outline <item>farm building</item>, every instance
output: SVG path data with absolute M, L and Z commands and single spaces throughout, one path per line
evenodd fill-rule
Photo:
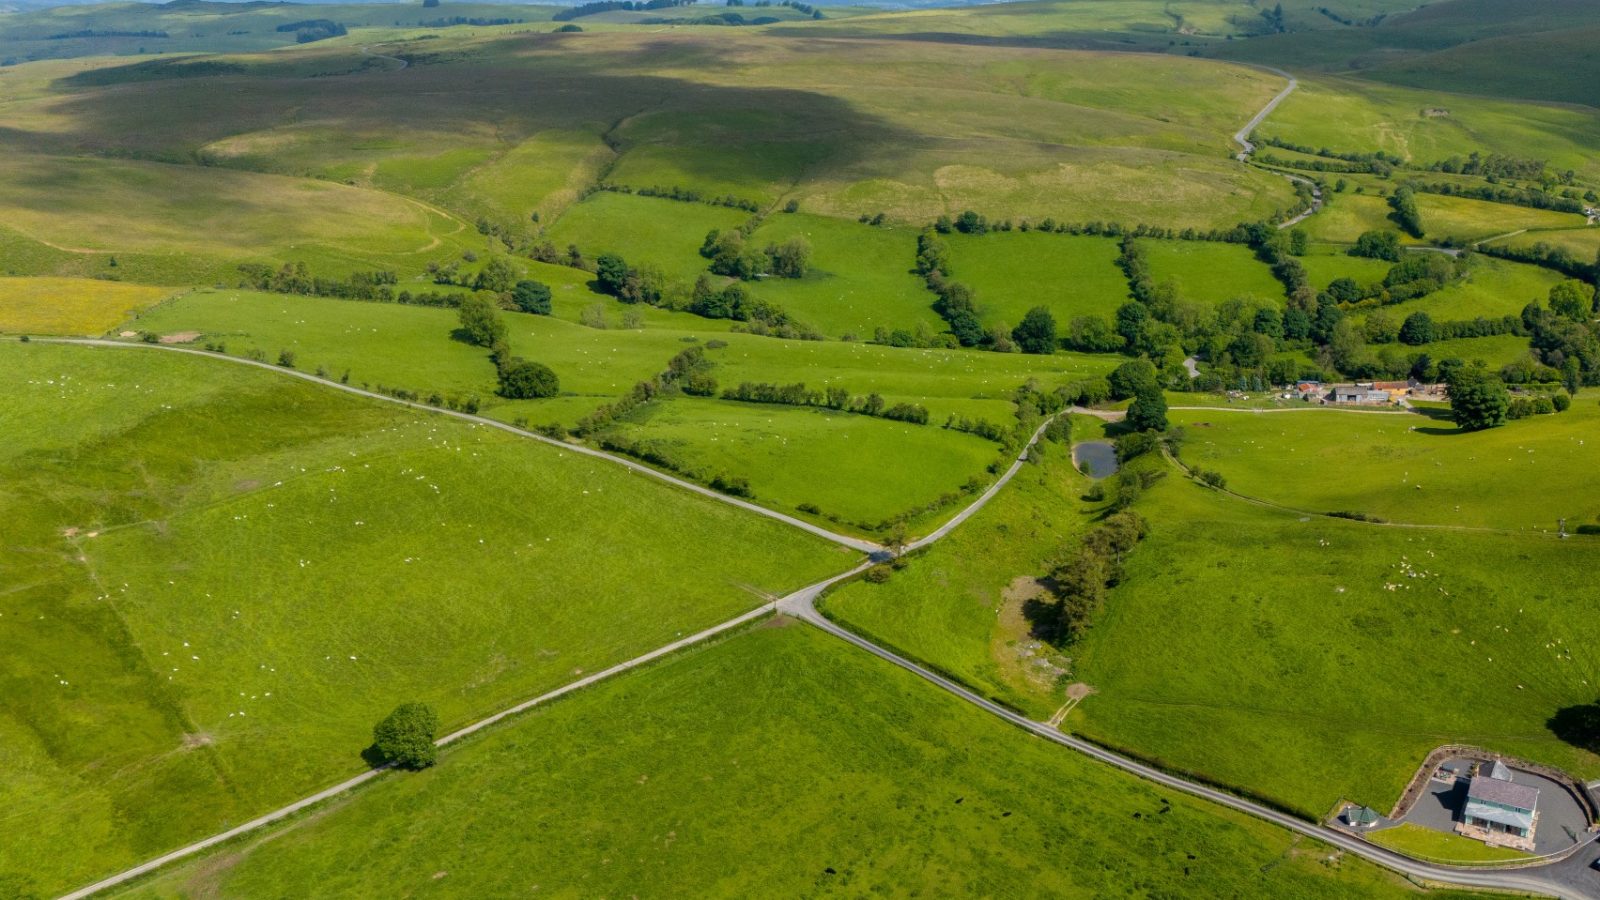
M 1458 829 L 1461 834 L 1494 843 L 1532 851 L 1534 831 L 1537 823 L 1538 789 L 1528 785 L 1515 783 L 1509 770 L 1501 761 L 1483 764 L 1469 783 Z
M 1332 403 L 1370 405 L 1383 405 L 1391 402 L 1391 395 L 1388 391 L 1380 389 L 1370 383 L 1349 385 L 1334 385 L 1327 397 L 1327 402 Z

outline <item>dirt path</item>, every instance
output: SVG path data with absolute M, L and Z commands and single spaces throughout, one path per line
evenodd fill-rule
M 1298 80 L 1287 71 L 1270 66 L 1254 65 L 1253 67 L 1284 77 L 1288 82 L 1285 88 L 1277 94 L 1238 131 L 1233 135 L 1233 139 L 1242 148 L 1235 158 L 1240 162 L 1249 163 L 1257 147 L 1248 138 L 1270 113 L 1298 87 Z M 1276 226 L 1281 230 L 1289 228 L 1303 221 L 1322 209 L 1324 200 L 1321 188 L 1316 182 L 1303 176 L 1278 170 L 1263 168 L 1295 183 L 1304 184 L 1311 188 L 1312 202 L 1307 209 Z

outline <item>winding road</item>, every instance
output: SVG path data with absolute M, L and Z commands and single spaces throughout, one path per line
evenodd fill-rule
M 536 435 L 487 418 L 397 399 L 266 363 L 173 346 L 89 339 L 51 339 L 51 343 L 127 348 L 136 347 L 188 354 L 266 369 L 357 395 L 496 428 L 607 461 L 779 521 L 868 554 L 867 558 L 845 571 L 714 626 L 498 712 L 438 739 L 436 744 L 446 746 L 525 711 L 748 624 L 776 612 L 807 623 L 918 676 L 957 697 L 1032 734 L 1149 781 L 1255 817 L 1322 842 L 1423 882 L 1537 894 L 1571 900 L 1600 898 L 1600 882 L 1586 869 L 1600 854 L 1592 839 L 1565 861 L 1521 870 L 1491 870 L 1449 867 L 1412 860 L 1335 829 L 1299 819 L 1263 805 L 1156 769 L 1021 715 L 833 623 L 817 610 L 816 601 L 829 589 L 860 574 L 890 554 L 879 545 L 827 531 L 807 522 L 720 494 L 616 456 Z M 65 895 L 65 900 L 78 900 L 142 877 L 158 869 L 260 829 L 382 777 L 389 770 L 376 767 L 236 827 L 175 850 Z M 934 532 L 906 546 L 901 553 L 933 545 L 981 510 L 1015 477 L 1045 432 L 1049 419 L 1036 430 L 1008 468 L 991 487 Z M 1062 413 L 1095 412 L 1074 407 Z
M 1257 147 L 1249 137 L 1271 112 L 1298 87 L 1298 80 L 1287 71 L 1270 66 L 1254 65 L 1253 67 L 1284 77 L 1288 82 L 1287 86 L 1277 94 L 1238 131 L 1232 138 L 1242 148 L 1235 158 L 1247 164 Z M 1301 222 L 1322 209 L 1324 197 L 1321 188 L 1316 182 L 1303 176 L 1272 169 L 1274 173 L 1293 182 L 1310 186 L 1313 201 L 1307 209 L 1278 225 L 1278 229 L 1287 229 Z

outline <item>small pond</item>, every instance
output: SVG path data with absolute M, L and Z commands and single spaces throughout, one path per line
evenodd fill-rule
M 1102 479 L 1117 473 L 1118 463 L 1114 444 L 1108 441 L 1089 441 L 1076 444 L 1073 448 L 1073 460 L 1078 469 L 1093 478 Z

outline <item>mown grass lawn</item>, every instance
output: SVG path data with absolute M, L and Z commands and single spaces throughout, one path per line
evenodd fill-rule
M 952 234 L 945 238 L 950 246 L 954 279 L 976 289 L 979 310 L 985 325 L 1015 327 L 1034 306 L 1043 306 L 1051 311 L 1062 331 L 1074 317 L 1093 315 L 1110 320 L 1118 307 L 1129 300 L 1127 279 L 1115 263 L 1121 251 L 1115 238 L 1016 231 L 975 236 Z
M 1042 443 L 1036 451 L 1040 464 L 1025 466 L 987 507 L 939 543 L 911 557 L 882 584 L 856 579 L 830 593 L 822 605 L 828 615 L 847 627 L 954 676 L 984 693 L 1040 719 L 1048 718 L 1062 702 L 1062 688 L 1050 670 L 1034 661 L 1054 657 L 1053 649 L 1036 643 L 1023 605 L 1040 591 L 1035 579 L 1045 576 L 1063 548 L 1072 545 L 1092 512 L 1080 499 L 1091 481 L 1074 470 L 1067 445 Z M 1095 437 L 1085 425 L 1082 437 Z
M 1269 268 L 1258 260 L 1247 246 L 1231 244 L 1189 241 L 1146 240 L 1141 242 L 1146 251 L 1152 276 L 1158 284 L 1169 279 L 1175 283 L 1180 297 L 1196 302 L 1215 305 L 1236 297 L 1250 295 L 1268 300 L 1281 301 L 1285 298 L 1282 284 L 1273 277 Z
M 1097 690 L 1069 715 L 1066 726 L 1083 735 L 1273 800 L 1314 819 L 1326 814 L 1340 797 L 1381 809 L 1391 805 L 1425 753 L 1443 743 L 1460 742 L 1563 767 L 1582 780 L 1600 774 L 1600 757 L 1563 740 L 1546 723 L 1561 710 L 1594 702 L 1600 667 L 1589 650 L 1600 637 L 1588 574 L 1600 560 L 1600 542 L 1533 533 L 1493 534 L 1388 527 L 1265 509 L 1171 475 L 1146 493 L 1138 508 L 1150 521 L 1150 535 L 1127 559 L 1125 578 L 1108 596 L 1101 618 L 1073 649 L 1077 676 Z M 1355 467 L 1338 463 L 1313 475 L 1326 480 Z M 1314 414 L 1260 415 L 1265 420 Z
M 1374 843 L 1424 860 L 1463 863 L 1509 862 L 1528 858 L 1530 854 L 1503 847 L 1494 847 L 1459 835 L 1442 832 L 1409 823 L 1402 823 L 1396 826 L 1367 833 L 1367 839 Z
M 1060 747 L 1036 740 L 833 638 L 797 624 L 753 630 L 617 679 L 444 753 L 435 769 L 387 778 L 325 814 L 299 819 L 273 834 L 176 868 L 124 893 L 135 897 L 365 895 L 379 881 L 391 892 L 470 897 L 531 893 L 561 897 L 645 893 L 696 896 L 929 893 L 968 896 L 1061 896 L 1118 894 L 1131 888 L 1213 898 L 1266 892 L 1276 897 L 1413 896 L 1413 887 L 1349 856 L 1330 861 L 1327 848 L 1096 765 Z
M 271 808 L 359 770 L 373 723 L 400 701 L 423 700 L 450 728 L 727 618 L 839 569 L 857 558 L 793 529 L 592 460 L 498 432 L 347 395 L 254 369 L 156 351 L 0 343 L 6 449 L 0 456 L 0 514 L 9 523 L 0 562 L 9 574 L 0 601 L 0 643 L 7 647 L 7 690 L 0 694 L 0 726 L 9 754 L 0 782 L 9 822 L 28 822 L 0 845 L 0 872 L 25 873 L 42 893 L 54 894 Z
M 1577 475 L 1599 465 L 1600 391 L 1582 391 L 1566 413 L 1528 417 L 1485 431 L 1459 432 L 1443 411 L 1438 418 L 1415 415 L 1372 415 L 1322 410 L 1254 416 L 1174 410 L 1172 420 L 1190 426 L 1183 456 L 1189 463 L 1224 473 L 1233 491 L 1305 510 L 1362 512 L 1398 522 L 1554 531 L 1561 516 L 1573 524 L 1600 521 L 1600 486 Z

